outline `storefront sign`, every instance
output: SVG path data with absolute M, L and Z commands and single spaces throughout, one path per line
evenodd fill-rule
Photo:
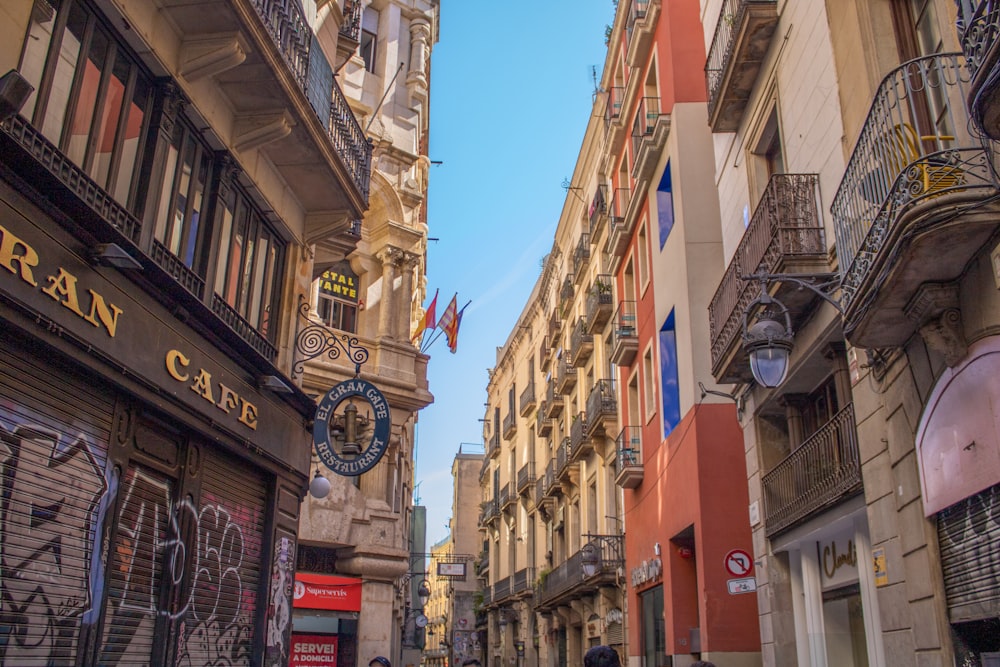
M 308 470 L 308 431 L 304 427 L 305 415 L 290 404 L 260 393 L 251 374 L 216 352 L 212 344 L 118 274 L 97 270 L 80 255 L 79 243 L 54 222 L 22 202 L 17 207 L 0 186 L 0 293 L 22 307 L 2 310 L 0 316 L 21 327 L 43 325 L 53 338 L 72 342 L 80 352 L 79 361 L 105 372 L 110 359 L 115 376 L 138 379 L 156 393 L 155 401 L 166 410 L 165 397 L 174 403 L 173 415 L 197 427 L 209 422 L 214 430 L 228 433 L 241 442 L 252 445 L 298 470 Z
M 345 261 L 335 265 L 323 273 L 319 278 L 318 285 L 321 292 L 356 304 L 358 300 L 357 286 L 359 277 L 351 270 L 349 263 Z
M 373 385 L 361 379 L 354 379 L 339 383 L 329 390 L 319 403 L 314 424 L 313 435 L 317 455 L 324 464 L 335 473 L 346 476 L 357 476 L 373 468 L 385 453 L 388 445 L 391 421 L 388 403 L 383 394 Z M 369 414 L 358 417 L 370 421 L 371 435 L 361 453 L 355 458 L 344 457 L 335 450 L 342 444 L 343 434 L 338 440 L 331 432 L 331 426 L 336 425 L 339 434 L 347 433 L 353 428 L 362 434 L 363 428 L 349 427 L 342 420 L 353 418 L 337 411 L 338 406 L 353 398 L 361 398 L 370 408 Z
M 631 571 L 631 578 L 633 587 L 637 587 L 647 582 L 658 580 L 662 575 L 662 563 L 660 558 L 656 557 L 644 561 L 637 567 Z
M 819 541 L 817 545 L 822 586 L 825 591 L 836 588 L 858 581 L 857 556 L 854 541 L 846 534 L 841 534 L 835 538 Z
M 328 666 L 335 667 L 337 663 L 337 656 L 338 640 L 337 636 L 314 635 L 298 634 L 293 633 L 291 641 L 291 656 L 288 667 L 305 667 Z
M 326 575 L 303 573 L 296 573 L 295 578 L 293 607 L 298 608 L 332 610 L 337 611 L 361 611 L 362 583 L 360 579 L 331 575 Z

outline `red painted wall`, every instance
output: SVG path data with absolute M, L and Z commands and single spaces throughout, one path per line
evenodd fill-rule
M 689 628 L 700 627 L 701 651 L 760 651 L 756 593 L 729 595 L 726 581 L 734 577 L 725 570 L 724 557 L 730 550 L 740 548 L 752 554 L 743 437 L 732 404 L 700 404 L 691 409 L 668 439 L 659 443 L 644 438 L 644 479 L 638 488 L 625 491 L 626 571 L 630 574 L 641 562 L 654 557 L 654 544 L 661 545 L 668 654 L 690 653 Z M 670 540 L 693 526 L 693 554 L 681 554 L 678 544 Z M 628 633 L 632 655 L 640 655 L 640 623 L 633 622 Z M 639 597 L 629 581 L 630 609 L 639 610 Z M 639 587 L 642 591 L 658 582 L 650 582 Z

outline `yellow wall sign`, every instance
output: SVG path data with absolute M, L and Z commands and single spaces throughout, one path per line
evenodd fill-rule
M 885 547 L 880 547 L 872 550 L 873 566 L 874 582 L 877 587 L 885 586 L 889 583 L 885 551 Z
M 319 287 L 321 292 L 354 302 L 358 301 L 358 294 L 357 290 L 358 278 L 347 262 L 340 262 L 324 272 L 319 279 Z

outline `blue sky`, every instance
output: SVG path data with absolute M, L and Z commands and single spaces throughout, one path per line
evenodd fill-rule
M 439 289 L 438 316 L 457 290 L 459 307 L 471 300 L 461 323 L 457 354 L 449 353 L 443 336 L 430 348 L 429 383 L 436 402 L 421 411 L 417 428 L 417 495 L 428 512 L 428 546 L 446 537 L 453 496 L 451 464 L 462 442 L 481 446 L 488 370 L 496 364 L 496 348 L 504 343 L 540 272 L 540 260 L 549 250 L 566 194 L 561 183 L 571 177 L 592 105 L 595 75 L 600 78 L 605 55 L 604 30 L 613 20 L 613 0 L 515 0 L 501 3 L 484 0 L 442 0 L 440 37 L 432 52 L 430 158 L 443 163 L 430 168 L 428 221 L 430 241 L 428 253 L 428 300 Z

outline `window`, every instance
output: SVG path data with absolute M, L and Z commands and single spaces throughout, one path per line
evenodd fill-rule
M 658 186 L 656 196 L 656 201 L 658 217 L 659 239 L 661 251 L 674 225 L 674 215 L 671 170 L 669 159 L 665 167 Z
M 21 111 L 46 137 L 120 203 L 136 214 L 136 183 L 141 172 L 136 166 L 137 156 L 142 155 L 152 97 L 151 78 L 116 40 L 96 15 L 78 2 L 51 0 L 36 0 L 19 70 L 35 89 Z
M 640 292 L 644 289 L 649 280 L 649 268 L 648 245 L 646 227 L 644 220 L 639 229 L 637 236 L 637 244 L 636 249 L 638 262 L 639 284 Z
M 318 296 L 317 311 L 324 323 L 332 328 L 353 333 L 357 331 L 358 291 L 358 277 L 353 271 L 348 262 L 344 261 L 336 264 L 322 274 L 318 280 Z
M 362 20 L 362 25 L 359 50 L 360 55 L 364 61 L 366 70 L 375 73 L 377 39 L 379 16 L 379 12 L 367 6 L 363 11 Z
M 207 197 L 207 188 L 212 172 L 212 154 L 189 125 L 179 118 L 165 157 L 166 162 L 154 230 L 155 239 L 186 265 L 200 275 L 204 275 L 205 257 L 204 237 L 210 232 L 203 220 Z
M 678 376 L 678 365 L 675 320 L 675 313 L 672 309 L 659 333 L 660 351 L 660 370 L 662 395 L 664 436 L 669 435 L 680 421 L 680 398 Z
M 232 187 L 226 200 L 221 203 L 223 211 L 218 243 L 218 265 L 215 283 L 215 293 L 232 309 L 265 337 L 270 337 L 269 319 L 272 312 L 277 313 L 279 279 L 282 271 L 285 243 L 273 231 L 240 188 Z
M 776 104 L 770 110 L 758 133 L 750 151 L 751 158 L 748 162 L 748 170 L 750 171 L 752 194 L 751 204 L 756 205 L 773 175 L 786 173 L 778 114 Z
M 654 369 L 652 348 L 648 348 L 643 355 L 643 380 L 644 402 L 644 415 L 646 422 L 654 416 L 656 409 L 655 374 Z

